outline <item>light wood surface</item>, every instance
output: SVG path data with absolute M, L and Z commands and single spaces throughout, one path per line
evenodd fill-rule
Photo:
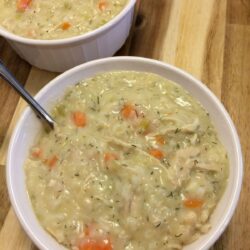
M 138 10 L 134 28 L 129 39 L 117 55 L 127 55 L 140 56 L 158 59 L 177 66 L 187 71 L 206 84 L 222 101 L 234 121 L 240 136 L 244 155 L 245 169 L 243 187 L 238 207 L 228 228 L 214 246 L 212 250 L 250 250 L 250 244 L 250 148 L 249 144 L 250 132 L 250 116 L 249 112 L 250 104 L 250 0 L 141 0 L 141 4 Z M 9 140 L 14 127 L 24 108 L 25 104 L 9 86 L 0 80 L 0 250 L 27 250 L 36 249 L 19 224 L 9 202 L 5 178 L 5 172 L 6 156 Z M 30 92 L 34 94 L 50 80 L 54 78 L 56 74 L 40 70 L 30 66 L 16 55 L 4 40 L 0 38 L 0 57 Z

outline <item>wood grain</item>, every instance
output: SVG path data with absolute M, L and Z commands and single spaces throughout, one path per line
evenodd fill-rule
M 250 25 L 250 1 L 248 0 L 232 0 L 228 1 L 228 3 L 229 8 L 228 9 L 228 24 L 241 24 Z
M 3 224 L 6 216 L 9 210 L 10 206 L 9 198 L 8 196 L 7 187 L 5 179 L 5 168 L 2 166 L 0 166 L 0 199 L 1 203 L 0 210 L 0 231 L 1 229 Z
M 249 235 L 250 229 L 250 207 L 249 196 L 250 186 L 249 182 L 250 176 L 250 149 L 249 145 L 250 129 L 249 127 L 250 119 L 249 113 L 250 95 L 249 74 L 250 70 L 250 50 L 250 26 L 227 25 L 227 29 L 225 61 L 223 78 L 222 101 L 230 114 L 238 130 L 240 137 L 244 156 L 245 172 L 241 197 L 236 212 L 230 225 L 227 230 L 223 239 L 223 245 L 224 249 L 249 249 L 250 243 L 250 239 Z M 239 239 L 245 239 L 243 240 L 237 240 Z
M 9 211 L 4 224 L 1 231 L 0 236 L 0 249 L 3 250 L 10 250 L 15 249 L 22 250 L 33 250 L 37 249 L 31 241 L 27 236 L 24 231 L 21 227 L 12 208 Z
M 171 8 L 173 1 L 165 0 L 149 1 L 151 0 L 141 0 L 141 4 L 138 12 L 137 19 L 135 25 L 135 31 L 133 35 L 132 40 L 131 46 L 129 51 L 129 55 L 136 56 L 148 57 L 150 58 L 159 59 L 162 52 L 160 46 L 163 42 L 164 36 L 168 27 L 168 25 Z
M 218 98 L 221 98 L 221 93 L 223 81 L 224 59 L 224 51 L 226 31 L 227 7 L 227 1 L 223 0 L 218 0 L 213 2 L 213 9 L 208 26 L 205 45 L 204 49 L 203 66 L 201 77 L 202 82 L 203 82 L 216 94 Z
M 249 197 L 250 191 L 250 152 L 249 140 L 250 134 L 250 118 L 249 114 L 250 96 L 250 0 L 211 0 L 207 1 L 195 0 L 141 0 L 136 13 L 135 25 L 127 42 L 116 55 L 127 55 L 140 56 L 158 59 L 175 65 L 189 72 L 205 83 L 222 101 L 234 121 L 240 136 L 245 159 L 245 174 L 241 196 L 236 212 L 230 224 L 222 236 L 211 249 L 216 250 L 250 250 L 250 201 Z M 6 161 L 6 154 L 10 136 L 17 121 L 25 105 L 6 84 L 0 81 L 0 210 L 0 249 L 9 250 L 15 249 L 26 250 L 36 249 L 20 226 L 12 209 L 9 210 L 9 205 L 4 177 L 4 165 Z M 31 67 L 16 55 L 7 44 L 0 39 L 0 56 L 8 65 L 19 79 L 26 83 L 26 87 L 33 95 L 51 79 L 57 75 Z

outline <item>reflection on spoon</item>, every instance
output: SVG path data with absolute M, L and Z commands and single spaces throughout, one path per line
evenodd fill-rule
M 41 119 L 44 123 L 44 125 L 50 129 L 54 129 L 55 122 L 52 118 L 40 105 L 23 87 L 17 80 L 10 72 L 5 66 L 1 60 L 0 61 L 0 77 L 1 77 L 11 85 L 23 98 L 30 106 L 37 115 L 39 119 Z

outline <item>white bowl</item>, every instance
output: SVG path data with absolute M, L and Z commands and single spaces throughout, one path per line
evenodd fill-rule
M 62 72 L 85 62 L 114 55 L 114 53 L 120 49 L 125 42 L 129 34 L 133 19 L 134 7 L 137 0 L 129 0 L 128 3 L 122 11 L 114 18 L 104 25 L 99 28 L 79 36 L 64 39 L 48 40 L 42 40 L 25 38 L 14 34 L 0 27 L 0 35 L 7 39 L 8 42 L 11 46 L 20 56 L 31 64 L 39 68 L 55 72 Z
M 233 214 L 237 204 L 241 188 L 243 171 L 242 154 L 239 139 L 233 123 L 222 104 L 208 88 L 190 75 L 179 69 L 161 62 L 143 58 L 129 57 L 117 57 L 93 61 L 77 67 L 68 71 L 54 79 L 37 94 L 35 98 L 43 106 L 48 110 L 53 106 L 55 102 L 63 96 L 67 87 L 76 83 L 81 80 L 92 76 L 98 73 L 106 71 L 129 70 L 152 72 L 160 75 L 181 85 L 192 94 L 192 96 L 199 100 L 210 114 L 213 122 L 218 132 L 220 139 L 227 150 L 230 162 L 230 173 L 227 186 L 224 194 L 213 214 L 211 218 L 212 229 L 193 243 L 183 248 L 186 250 L 198 250 L 207 249 L 212 246 L 225 229 L 229 222 Z M 63 249 L 40 225 L 36 218 L 31 206 L 26 189 L 23 165 L 28 153 L 29 149 L 37 136 L 41 128 L 40 122 L 36 117 L 31 109 L 27 108 L 18 123 L 12 136 L 9 148 L 7 162 L 7 181 L 8 189 L 12 205 L 24 229 L 37 246 L 42 249 L 53 250 Z

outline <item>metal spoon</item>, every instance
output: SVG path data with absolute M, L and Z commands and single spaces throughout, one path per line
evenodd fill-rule
M 23 98 L 31 107 L 36 114 L 37 114 L 38 118 L 42 120 L 43 121 L 45 126 L 51 129 L 54 129 L 55 122 L 52 118 L 39 104 L 23 87 L 17 80 L 10 72 L 5 66 L 1 60 L 0 61 L 0 77 L 1 77 L 11 85 Z

